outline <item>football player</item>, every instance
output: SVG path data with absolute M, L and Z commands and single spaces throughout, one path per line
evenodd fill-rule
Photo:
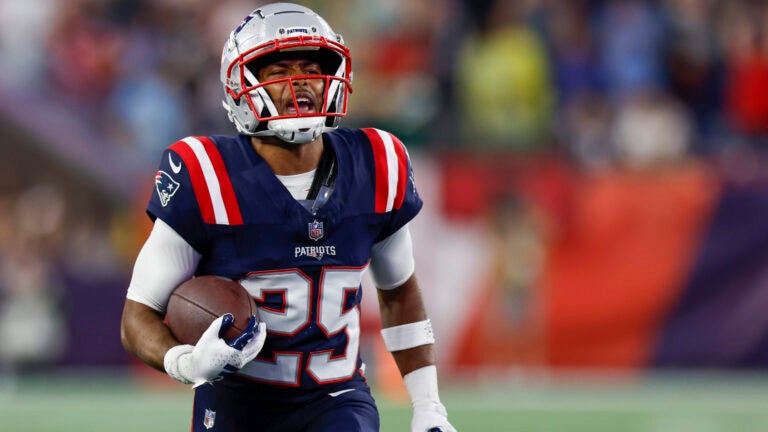
M 192 431 L 379 431 L 379 414 L 364 376 L 364 365 L 360 357 L 360 328 L 361 278 L 368 269 L 375 284 L 381 312 L 383 341 L 400 369 L 413 406 L 412 432 L 454 432 L 439 396 L 433 347 L 434 337 L 417 282 L 408 223 L 423 206 L 416 189 L 408 153 L 397 137 L 383 130 L 338 128 L 345 113 L 353 75 L 350 54 L 341 36 L 310 8 L 288 3 L 274 3 L 254 10 L 230 35 L 223 48 L 220 77 L 224 87 L 224 106 L 238 133 L 233 136 L 189 136 L 169 146 L 162 155 L 147 211 L 155 225 L 137 257 L 123 312 L 121 334 L 124 347 L 143 362 L 195 388 Z M 236 340 L 226 341 L 218 336 L 231 322 L 231 315 L 219 316 L 194 346 L 179 343 L 162 321 L 173 288 L 191 277 L 214 274 L 238 280 L 256 300 L 262 323 L 248 327 Z

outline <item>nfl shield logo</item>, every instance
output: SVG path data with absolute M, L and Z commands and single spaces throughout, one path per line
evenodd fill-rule
M 324 235 L 323 222 L 318 221 L 314 220 L 308 224 L 308 235 L 311 240 L 316 241 L 320 240 Z
M 203 423 L 206 429 L 210 429 L 214 426 L 216 414 L 216 412 L 206 408 Z

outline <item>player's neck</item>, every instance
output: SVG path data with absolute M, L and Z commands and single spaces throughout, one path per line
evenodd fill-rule
M 292 144 L 283 142 L 279 140 L 265 140 L 252 137 L 251 142 L 253 148 L 267 163 L 276 175 L 294 175 L 308 172 L 316 168 L 321 158 L 323 151 L 323 142 L 321 137 L 309 143 L 303 144 Z

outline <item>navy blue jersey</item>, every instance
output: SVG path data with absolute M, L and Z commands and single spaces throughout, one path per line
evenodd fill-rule
M 371 257 L 372 245 L 397 231 L 417 214 L 422 205 L 414 184 L 411 165 L 405 148 L 395 136 L 377 129 L 342 129 L 322 135 L 325 142 L 335 152 L 338 169 L 334 188 L 326 203 L 313 213 L 293 198 L 264 161 L 252 148 L 248 136 L 189 137 L 172 145 L 164 152 L 156 178 L 156 187 L 147 209 L 152 218 L 161 218 L 203 256 L 196 270 L 197 275 L 219 275 L 238 280 L 253 296 L 268 330 L 266 343 L 259 356 L 232 378 L 225 380 L 224 385 L 262 388 L 274 397 L 277 391 L 290 400 L 302 400 L 315 390 L 325 392 L 341 386 L 352 386 L 363 381 L 359 353 L 361 279 Z

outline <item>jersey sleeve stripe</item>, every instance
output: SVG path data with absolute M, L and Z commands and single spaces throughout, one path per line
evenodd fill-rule
M 170 147 L 178 153 L 189 168 L 189 175 L 201 212 L 202 219 L 206 223 L 227 225 L 242 224 L 242 217 L 234 191 L 221 155 L 212 140 L 207 137 L 187 137 Z
M 401 209 L 406 193 L 406 188 L 408 176 L 408 158 L 407 151 L 402 143 L 398 138 L 391 134 L 389 134 L 392 138 L 395 151 L 397 155 L 397 160 L 398 164 L 397 169 L 398 171 L 396 195 L 393 205 L 395 209 Z
M 407 182 L 408 157 L 404 146 L 395 136 L 387 132 L 373 128 L 362 129 L 370 140 L 373 150 L 376 175 L 375 211 L 381 213 L 401 208 L 405 195 L 405 190 Z
M 398 163 L 393 141 L 390 135 L 379 130 L 376 131 L 381 137 L 384 143 L 384 147 L 386 152 L 387 168 L 387 183 L 388 181 L 387 194 L 386 211 L 390 211 L 393 209 L 395 198 L 397 191 L 397 186 L 399 174 L 397 167 Z
M 170 146 L 170 150 L 174 151 L 181 157 L 188 169 L 189 176 L 200 210 L 202 218 L 205 223 L 214 223 L 213 210 L 213 206 L 203 174 L 201 166 L 192 148 L 184 141 L 179 141 Z
M 219 182 L 221 197 L 225 206 L 228 222 L 231 225 L 239 225 L 243 224 L 242 215 L 240 211 L 236 195 L 224 163 L 220 153 L 213 142 L 209 137 L 197 137 L 203 144 L 210 159 Z
M 383 140 L 376 129 L 368 128 L 362 129 L 367 136 L 372 146 L 374 159 L 375 173 L 375 212 L 382 213 L 387 211 L 387 207 L 388 189 L 389 185 L 388 180 L 388 169 L 385 145 Z
M 228 224 L 229 222 L 226 210 L 222 196 L 219 181 L 213 164 L 203 144 L 198 138 L 192 137 L 188 137 L 183 140 L 191 148 L 201 167 L 204 180 L 211 201 L 213 205 L 213 223 L 220 224 Z

